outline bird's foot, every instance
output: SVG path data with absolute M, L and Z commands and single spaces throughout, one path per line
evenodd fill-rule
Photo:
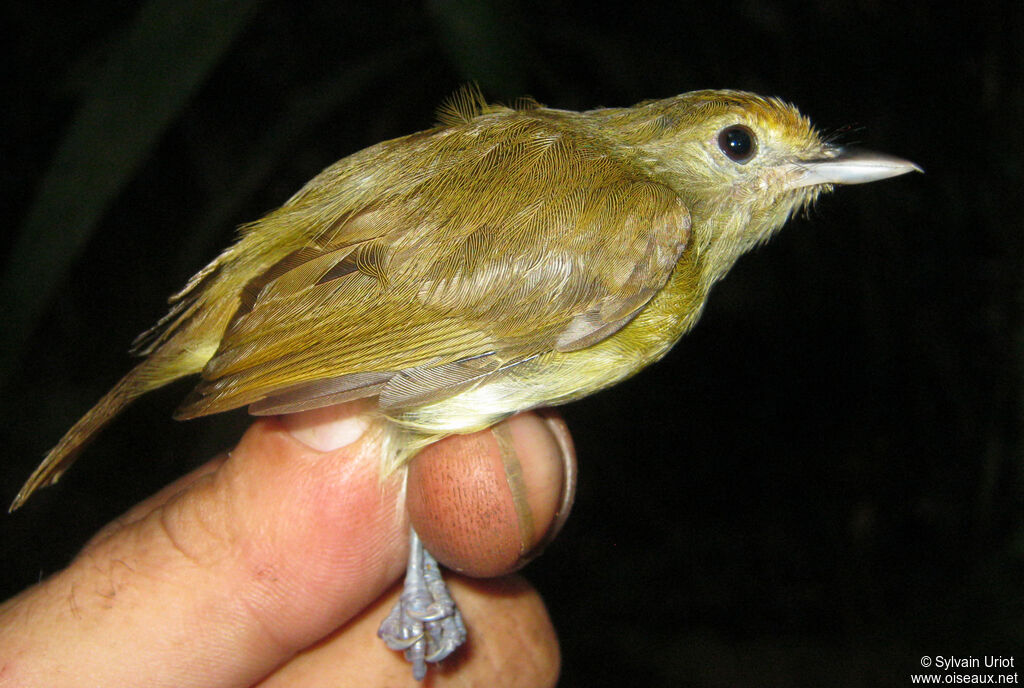
M 395 606 L 379 627 L 378 635 L 390 649 L 404 652 L 406 658 L 413 666 L 414 679 L 422 680 L 426 673 L 426 662 L 439 662 L 456 650 L 466 640 L 466 630 L 462 617 L 443 580 L 436 560 L 423 546 L 415 530 L 411 530 L 410 552 L 403 592 Z

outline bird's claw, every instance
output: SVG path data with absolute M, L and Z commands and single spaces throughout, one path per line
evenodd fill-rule
M 426 662 L 440 662 L 462 645 L 466 637 L 466 630 L 462 617 L 444 583 L 436 560 L 423 547 L 416 533 L 412 530 L 409 561 L 403 591 L 399 599 L 378 630 L 378 635 L 390 649 L 404 652 L 406 658 L 413 666 L 414 679 L 421 680 L 426 674 Z

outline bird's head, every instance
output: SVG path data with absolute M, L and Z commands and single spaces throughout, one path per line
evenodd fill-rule
M 691 212 L 696 247 L 705 253 L 712 280 L 724 274 L 741 254 L 772 236 L 792 214 L 812 203 L 819 195 L 837 184 L 865 183 L 921 169 L 913 163 L 887 155 L 843 147 L 827 141 L 795 107 L 781 100 L 738 91 L 705 90 L 641 104 L 630 111 L 632 143 L 640 153 L 640 161 L 684 199 Z

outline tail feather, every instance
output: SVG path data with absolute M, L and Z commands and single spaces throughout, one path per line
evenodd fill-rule
M 194 371 L 188 370 L 178 374 L 162 375 L 155 369 L 153 357 L 142 362 L 126 375 L 68 430 L 59 442 L 50 451 L 24 484 L 9 508 L 11 512 L 21 507 L 36 490 L 56 483 L 75 460 L 79 453 L 92 438 L 130 403 L 143 394 L 167 383 L 176 378 Z

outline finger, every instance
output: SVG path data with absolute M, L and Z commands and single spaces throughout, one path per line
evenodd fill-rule
M 450 438 L 425 449 L 411 462 L 406 501 L 411 521 L 429 551 L 445 566 L 476 577 L 493 577 L 519 568 L 552 538 L 566 518 L 575 492 L 575 453 L 563 420 L 551 412 L 545 414 L 521 413 L 483 432 L 460 438 Z
M 404 521 L 398 505 L 399 479 L 380 483 L 378 434 L 357 408 L 350 405 L 293 434 L 276 418 L 256 422 L 221 467 L 204 474 L 148 512 L 89 545 L 69 568 L 7 604 L 0 622 L 0 643 L 15 683 L 59 685 L 61 676 L 72 685 L 85 675 L 96 685 L 145 685 L 234 685 L 251 683 L 308 645 L 325 636 L 369 604 L 400 574 L 407 546 Z M 323 434 L 332 427 L 351 430 L 352 441 L 337 450 L 321 452 L 295 439 L 311 432 Z
M 516 576 L 486 580 L 468 579 L 450 574 L 448 583 L 471 630 L 468 641 L 456 654 L 431 668 L 428 679 L 432 688 L 482 686 L 490 688 L 542 688 L 556 685 L 560 660 L 557 638 L 540 596 L 522 579 Z M 409 665 L 400 654 L 387 649 L 376 636 L 376 627 L 398 599 L 398 586 L 329 638 L 300 654 L 259 684 L 260 688 L 280 688 L 296 686 L 408 686 L 412 688 L 424 685 L 413 679 Z
M 250 683 L 332 631 L 376 598 L 400 574 L 407 548 L 405 519 L 398 503 L 399 477 L 380 483 L 378 433 L 357 404 L 255 423 L 226 461 L 204 467 L 154 497 L 90 544 L 68 569 L 0 607 L 0 645 L 22 660 L 4 667 L 28 685 L 33 677 L 55 686 L 54 676 L 91 677 L 96 684 L 126 685 L 145 675 L 147 685 L 204 685 Z M 448 439 L 446 451 L 465 454 L 463 442 L 473 442 L 472 436 Z
M 170 500 L 185 491 L 195 483 L 214 472 L 228 459 L 229 453 L 223 452 L 131 507 L 124 513 L 116 517 L 93 535 L 82 550 L 86 550 L 113 535 L 127 526 L 147 516 L 156 509 L 163 506 Z

